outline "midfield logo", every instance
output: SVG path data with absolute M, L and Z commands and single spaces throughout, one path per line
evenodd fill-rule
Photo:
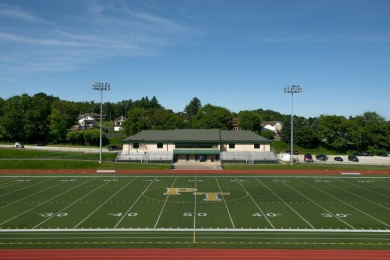
M 219 198 L 219 195 L 225 196 L 231 194 L 227 192 L 197 192 L 197 189 L 193 188 L 166 188 L 167 190 L 167 192 L 162 195 L 169 195 L 167 196 L 174 195 L 179 195 L 182 193 L 191 193 L 194 195 L 201 195 L 205 196 L 204 201 L 209 201 L 213 202 L 217 201 L 221 201 L 223 200 Z

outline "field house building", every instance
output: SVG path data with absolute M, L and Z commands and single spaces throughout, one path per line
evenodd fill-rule
M 153 162 L 170 163 L 174 165 L 185 164 L 199 164 L 219 166 L 224 162 L 231 162 L 251 164 L 277 161 L 276 154 L 271 149 L 270 145 L 271 141 L 256 134 L 250 131 L 239 131 L 212 129 L 176 129 L 174 130 L 144 130 L 123 140 L 123 148 L 121 152 L 117 157 L 117 161 L 140 162 L 146 163 Z

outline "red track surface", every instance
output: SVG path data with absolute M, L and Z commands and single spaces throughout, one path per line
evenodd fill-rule
M 72 259 L 76 260 L 117 259 L 133 259 L 131 260 L 146 259 L 172 260 L 179 259 L 191 260 L 198 259 L 222 259 L 226 260 L 231 259 L 281 259 L 285 260 L 298 259 L 329 259 L 338 260 L 353 259 L 357 260 L 362 259 L 379 260 L 390 259 L 390 250 L 284 250 L 268 249 L 270 250 L 244 249 L 152 249 L 61 249 L 29 249 L 27 250 L 0 250 L 0 259 L 28 259 L 32 260 L 37 259 L 41 260 L 46 259 L 67 260 Z

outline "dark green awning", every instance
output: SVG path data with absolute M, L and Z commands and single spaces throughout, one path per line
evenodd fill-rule
M 179 154 L 177 155 L 184 154 L 192 154 L 190 155 L 197 154 L 213 154 L 217 155 L 221 153 L 220 152 L 219 150 L 201 149 L 179 149 L 181 150 L 175 149 L 174 152 L 174 154 Z

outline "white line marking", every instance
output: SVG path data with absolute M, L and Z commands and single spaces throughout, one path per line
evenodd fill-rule
M 225 198 L 223 194 L 223 192 L 221 188 L 218 180 L 216 176 L 215 179 L 219 188 L 219 189 L 221 193 L 221 195 L 223 199 L 226 209 L 230 219 L 233 229 L 235 229 L 235 226 L 230 212 L 226 202 Z
M 274 225 L 272 223 L 267 216 L 260 207 L 250 194 L 245 188 L 242 184 L 242 183 L 238 181 L 237 177 L 235 177 L 235 178 L 241 186 L 247 193 L 251 199 L 252 201 L 256 206 L 261 213 L 265 218 L 269 224 L 270 224 L 273 229 L 275 229 Z
M 286 202 L 277 194 L 271 189 L 263 183 L 257 178 L 256 179 L 256 180 L 271 192 L 280 200 L 288 207 L 297 215 L 312 228 L 314 228 L 314 226 L 310 223 L 303 217 L 293 208 Z
M 333 213 L 329 210 L 323 207 L 319 204 L 313 200 L 309 197 L 308 197 L 294 188 L 285 183 L 282 184 L 288 187 L 298 193 L 305 197 L 305 198 L 309 200 L 319 207 L 327 212 L 337 219 L 345 224 L 351 228 L 355 229 L 354 227 L 342 219 L 337 216 L 337 215 Z M 328 193 L 325 194 L 329 195 Z
M 162 214 L 166 204 L 169 198 L 169 193 L 166 197 L 166 198 L 160 212 L 158 217 L 154 226 L 154 228 L 156 228 Z M 177 178 L 175 178 L 171 186 L 171 188 L 174 187 L 175 181 L 176 183 Z
M 320 189 L 316 187 L 299 180 L 300 181 L 308 185 L 321 192 L 322 192 L 348 206 L 375 220 L 380 223 L 388 227 L 390 227 L 390 225 L 380 220 L 357 208 L 334 196 L 328 193 L 323 191 Z M 365 198 L 359 195 L 353 193 L 347 190 L 340 188 L 335 185 L 331 184 L 328 183 L 329 186 L 332 186 L 339 189 L 352 194 L 353 195 L 364 199 L 369 201 L 374 204 L 376 204 L 381 207 L 386 209 L 389 210 L 389 209 L 376 203 Z M 335 217 L 337 217 L 336 215 Z
M 124 218 L 128 215 L 130 211 L 144 194 L 147 190 L 153 183 L 157 178 L 156 176 L 150 183 L 139 196 L 136 200 L 130 207 L 127 211 L 121 218 L 114 227 L 115 228 L 121 223 Z
M 126 187 L 130 184 L 136 179 L 138 178 L 136 177 L 133 179 L 120 189 L 111 196 L 103 203 L 92 212 L 86 217 L 75 226 L 74 225 L 74 229 L 76 228 L 87 219 L 92 215 L 104 205 L 112 198 Z
M 45 201 L 41 203 L 34 207 L 30 208 L 30 209 L 23 212 L 1 223 L 0 222 L 0 226 L 28 212 L 40 206 L 45 204 L 50 201 L 70 191 L 95 179 L 95 178 L 92 179 L 87 181 L 74 187 L 67 190 Z M 53 187 L 57 186 L 56 184 L 55 186 L 51 186 Z M 62 184 L 61 182 L 60 184 Z M 9 203 L 8 205 L 10 205 Z
M 76 232 L 136 232 L 140 231 L 145 232 L 154 232 L 159 231 L 174 232 L 181 232 L 185 231 L 190 232 L 195 230 L 197 232 L 258 232 L 263 232 L 276 233 L 274 232 L 290 233 L 294 232 L 301 233 L 381 233 L 390 234 L 390 230 L 388 229 L 369 230 L 349 229 L 231 229 L 199 228 L 195 229 L 191 228 L 159 228 L 155 229 L 151 228 L 90 228 L 86 229 L 0 229 L 0 233 L 35 233 L 48 232 L 52 233 L 65 232 L 67 233 Z
M 40 223 L 33 227 L 33 229 L 34 229 L 41 225 L 47 221 L 51 219 L 61 213 L 68 208 L 72 206 L 84 198 L 91 194 L 97 190 L 98 190 L 104 186 L 108 184 L 108 182 L 107 182 L 92 190 L 75 201 L 66 207 L 57 212 L 50 217 L 46 219 Z

